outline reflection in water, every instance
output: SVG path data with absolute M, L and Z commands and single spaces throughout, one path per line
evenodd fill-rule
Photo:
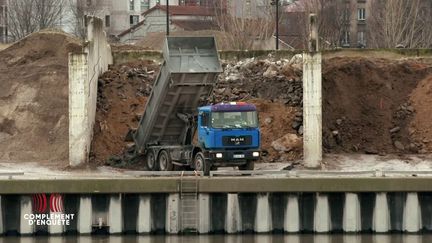
M 44 237 L 4 237 L 0 238 L 0 243 L 76 243 L 74 242 L 83 243 L 196 243 L 272 243 L 428 243 L 432 242 L 432 235 L 396 234 L 381 234 L 373 235 L 363 234 L 359 235 L 353 234 L 341 235 L 331 234 L 319 234 L 315 235 L 309 234 L 293 235 L 212 235 L 190 236 L 162 236 L 148 235 L 136 236 L 132 235 L 120 236 L 80 236 L 76 237 L 72 236 Z

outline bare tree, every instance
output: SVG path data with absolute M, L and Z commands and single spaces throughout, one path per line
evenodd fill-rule
M 304 12 L 306 15 L 303 19 L 302 17 L 303 23 L 300 24 L 304 26 L 304 30 L 308 30 L 308 20 L 307 16 L 311 13 L 317 14 L 318 22 L 318 27 L 319 35 L 321 40 L 320 43 L 322 48 L 336 47 L 340 45 L 343 38 L 344 32 L 348 32 L 349 30 L 350 21 L 352 9 L 351 3 L 344 0 L 305 0 L 303 3 Z M 307 41 L 308 35 L 305 33 L 305 44 Z
M 428 48 L 432 47 L 432 2 L 429 0 L 413 0 L 409 1 L 401 0 L 373 0 L 371 7 L 371 13 L 368 20 L 368 26 L 369 46 L 377 48 L 394 48 L 400 46 L 408 48 Z
M 269 39 L 273 35 L 275 27 L 275 17 L 274 7 L 271 7 L 270 2 L 272 0 L 263 0 L 259 2 L 261 6 L 253 5 L 254 10 L 246 9 L 246 4 L 242 1 L 238 1 L 239 5 L 237 7 L 238 15 L 231 13 L 229 7 L 225 9 L 225 6 L 220 5 L 221 1 L 215 1 L 214 4 L 216 22 L 219 27 L 226 35 L 231 45 L 230 48 L 234 49 L 243 50 L 252 49 L 256 41 L 261 41 Z
M 8 24 L 11 35 L 15 40 L 22 38 L 27 35 L 42 29 L 59 27 L 63 16 L 65 4 L 65 0 L 15 0 L 9 1 L 8 16 Z

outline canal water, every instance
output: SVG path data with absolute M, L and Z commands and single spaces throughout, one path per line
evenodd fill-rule
M 69 236 L 47 237 L 43 236 L 31 237 L 0 237 L 0 243 L 76 243 L 165 243 L 252 243 L 428 243 L 432 242 L 432 234 L 423 235 L 413 234 L 350 234 L 345 235 L 339 234 L 299 234 L 297 235 L 212 235 L 190 236 L 172 236 L 154 235 L 138 236 L 132 235 L 110 236 Z

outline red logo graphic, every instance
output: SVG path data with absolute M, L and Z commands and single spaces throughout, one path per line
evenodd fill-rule
M 33 203 L 33 210 L 37 213 L 45 213 L 48 207 L 46 194 L 34 194 L 32 199 Z M 51 194 L 49 198 L 49 208 L 50 212 L 63 212 L 64 209 L 63 204 L 63 196 L 59 194 Z

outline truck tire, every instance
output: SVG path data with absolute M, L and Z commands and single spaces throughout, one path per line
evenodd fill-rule
M 198 152 L 195 156 L 194 161 L 195 170 L 200 171 L 202 171 L 206 176 L 209 175 L 210 170 L 211 166 L 210 162 L 205 160 L 204 154 L 202 152 Z
M 254 170 L 254 161 L 247 161 L 246 164 L 239 166 L 238 165 L 239 170 Z
M 173 170 L 173 166 L 172 161 L 170 155 L 166 150 L 162 150 L 159 154 L 158 158 L 158 162 L 159 170 L 162 171 L 171 171 Z
M 146 161 L 145 159 L 147 169 L 150 171 L 155 171 L 156 169 L 156 160 L 155 155 L 153 150 L 149 150 L 146 155 Z

